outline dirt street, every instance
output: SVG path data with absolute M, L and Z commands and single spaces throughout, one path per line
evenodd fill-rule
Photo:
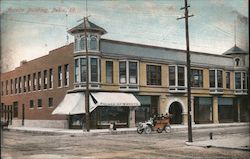
M 113 135 L 109 134 L 105 135 L 90 135 L 86 134 L 70 135 L 71 134 L 62 135 L 56 134 L 52 135 L 17 132 L 13 131 L 4 131 L 4 137 L 2 153 L 2 158 L 11 159 L 59 159 L 63 158 L 67 159 L 102 158 L 114 158 L 118 159 L 139 158 L 165 158 L 210 158 L 212 159 L 217 158 L 247 158 L 250 156 L 250 152 L 246 151 L 214 148 L 207 148 L 188 146 L 184 144 L 187 139 L 187 132 L 179 132 L 168 134 L 164 133 L 160 134 L 155 133 L 151 134 L 144 134 L 140 135 L 135 133 L 131 134 L 121 134 Z M 230 134 L 228 130 L 225 129 L 221 130 L 216 130 L 215 137 L 228 137 L 229 141 L 231 135 L 240 135 L 245 134 L 237 129 Z M 208 138 L 206 130 L 198 131 L 194 131 L 194 140 L 201 140 Z

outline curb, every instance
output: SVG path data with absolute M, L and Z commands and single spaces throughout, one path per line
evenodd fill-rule
M 35 129 L 25 129 L 25 127 L 9 127 L 5 130 L 10 131 L 17 131 L 21 132 L 38 134 L 51 135 L 57 134 L 61 135 L 65 134 L 78 135 L 83 135 L 81 134 L 88 135 L 95 135 L 93 136 L 100 135 L 109 135 L 128 134 L 132 134 L 136 133 L 136 128 L 127 129 L 123 130 L 124 129 L 119 129 L 114 131 L 106 130 L 108 129 L 103 129 L 103 131 L 97 131 L 93 130 L 89 132 L 78 131 L 74 131 L 69 129 L 51 129 L 47 128 L 43 130 L 41 129 L 43 128 Z M 214 124 L 204 125 L 195 125 L 191 128 L 194 130 L 215 129 L 214 128 L 234 127 L 244 127 L 249 126 L 249 123 L 239 123 L 235 124 L 220 124 L 212 125 Z M 188 127 L 185 125 L 183 126 L 174 126 L 171 128 L 171 132 L 176 132 L 187 131 Z
M 219 148 L 224 149 L 239 150 L 246 151 L 250 151 L 250 148 L 238 147 L 232 147 L 220 146 L 216 146 L 211 144 L 203 145 L 198 145 L 193 142 L 191 143 L 187 141 L 184 143 L 188 146 L 202 147 L 205 148 Z

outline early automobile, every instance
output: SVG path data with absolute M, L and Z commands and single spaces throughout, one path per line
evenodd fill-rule
M 158 133 L 162 133 L 164 131 L 167 133 L 171 131 L 170 121 L 171 115 L 169 114 L 165 114 L 167 115 L 159 115 L 149 119 L 148 121 L 143 123 L 141 122 L 139 123 L 137 128 L 137 132 L 140 134 L 144 132 L 147 134 L 151 133 L 151 132 L 156 130 Z

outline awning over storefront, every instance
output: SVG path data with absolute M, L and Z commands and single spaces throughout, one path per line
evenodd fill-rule
M 97 102 L 97 106 L 138 106 L 142 105 L 140 103 L 134 95 L 129 93 L 125 93 L 107 92 L 97 92 L 95 93 L 91 93 L 91 94 Z
M 138 106 L 142 105 L 140 103 L 134 95 L 129 93 L 117 93 L 111 92 L 113 93 L 107 92 L 98 92 L 96 93 L 91 93 L 89 97 L 89 101 L 90 107 L 89 111 L 91 112 L 98 106 Z M 81 114 L 85 113 L 85 97 L 84 93 L 68 93 L 70 94 L 66 94 L 66 95 L 62 101 L 52 113 L 54 115 L 56 114 L 61 115 L 68 115 Z
M 62 101 L 52 113 L 54 116 L 54 114 L 63 115 L 68 115 L 81 114 L 85 113 L 85 95 L 82 93 L 68 93 L 70 94 L 66 94 L 66 95 Z M 89 101 L 90 105 L 90 112 L 94 110 L 96 107 L 96 103 L 95 105 L 90 95 Z

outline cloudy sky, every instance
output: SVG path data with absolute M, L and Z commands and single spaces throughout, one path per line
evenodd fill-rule
M 67 44 L 67 30 L 79 24 L 77 21 L 86 15 L 86 0 L 0 0 L 1 26 L 1 44 L 2 66 L 4 72 L 13 69 L 18 66 L 21 60 L 30 60 L 48 54 L 49 51 Z M 184 6 L 184 0 L 88 0 L 87 4 L 89 20 L 102 27 L 108 32 L 103 38 L 166 47 L 170 48 L 185 49 L 185 33 L 184 20 L 175 20 L 182 15 L 184 11 L 179 9 Z M 216 54 L 221 54 L 230 48 L 234 45 L 234 36 L 235 34 L 234 23 L 236 23 L 236 41 L 237 45 L 246 50 L 248 49 L 248 27 L 249 23 L 248 16 L 248 0 L 189 0 L 190 7 L 188 12 L 195 15 L 189 20 L 190 36 L 190 49 L 194 51 L 205 52 Z M 73 38 L 69 35 L 68 43 L 73 42 Z

